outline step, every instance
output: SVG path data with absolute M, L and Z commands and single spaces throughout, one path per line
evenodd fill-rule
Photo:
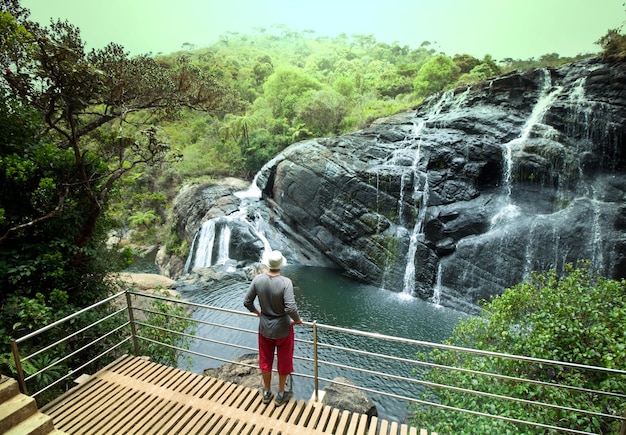
M 45 435 L 49 434 L 55 430 L 52 418 L 42 413 L 38 412 L 20 423 L 12 427 L 5 432 L 4 435 Z
M 0 433 L 3 433 L 9 429 L 30 417 L 38 412 L 37 406 L 35 400 L 31 397 L 21 394 L 17 395 L 8 400 L 4 401 L 0 407 Z
M 20 394 L 18 383 L 13 379 L 8 377 L 2 376 L 0 379 L 0 404 L 9 399 Z

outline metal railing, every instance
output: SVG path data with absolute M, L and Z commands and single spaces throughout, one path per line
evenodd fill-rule
M 321 324 L 305 321 L 297 334 L 295 355 L 296 369 L 292 376 L 309 382 L 312 400 L 320 400 L 320 381 L 357 389 L 372 396 L 403 403 L 405 407 L 430 407 L 539 428 L 549 431 L 590 435 L 596 433 L 525 420 L 522 416 L 498 415 L 487 412 L 455 407 L 424 399 L 423 391 L 451 391 L 483 398 L 514 402 L 522 408 L 535 406 L 590 418 L 618 422 L 620 426 L 620 435 L 626 434 L 626 414 L 620 415 L 618 410 L 600 412 L 558 403 L 544 403 L 525 398 L 507 396 L 428 381 L 422 374 L 429 370 L 451 371 L 477 377 L 488 377 L 495 382 L 507 382 L 551 388 L 598 397 L 611 397 L 624 406 L 626 395 L 624 391 L 600 391 L 569 385 L 439 364 L 417 357 L 435 349 L 469 355 L 493 358 L 568 371 L 591 371 L 602 376 L 624 380 L 626 371 L 479 350 L 396 337 Z M 69 370 L 30 395 L 35 397 L 56 386 L 66 386 L 90 368 L 94 371 L 103 366 L 102 361 L 131 351 L 137 356 L 146 354 L 142 344 L 162 346 L 180 354 L 225 363 L 233 363 L 258 368 L 226 357 L 223 352 L 207 354 L 199 350 L 208 346 L 228 348 L 233 352 L 257 353 L 255 321 L 248 328 L 239 321 L 232 325 L 165 313 L 146 306 L 134 306 L 132 297 L 184 306 L 189 310 L 204 310 L 238 318 L 257 318 L 252 313 L 222 308 L 152 294 L 124 291 L 25 336 L 11 341 L 18 384 L 23 393 L 28 394 L 27 385 L 57 367 L 69 363 L 80 354 L 91 353 L 100 348 L 105 340 L 115 340 L 105 350 L 93 355 L 79 366 Z M 152 314 L 185 321 L 192 321 L 195 327 L 218 328 L 231 335 L 250 335 L 249 344 L 240 344 L 205 336 L 197 336 L 189 331 L 178 331 L 147 322 Z M 26 377 L 23 365 L 59 346 L 66 346 L 78 337 L 94 331 L 97 326 L 99 335 Z M 61 330 L 68 333 L 62 338 L 45 345 L 25 356 L 20 355 L 20 345 L 37 338 L 39 342 L 43 333 Z M 101 318 L 70 332 L 66 330 L 81 316 L 112 304 L 117 306 Z M 174 337 L 193 344 L 197 349 L 164 342 L 147 336 L 147 330 L 159 331 L 162 336 Z M 400 344 L 406 351 L 406 355 L 391 355 L 366 349 L 383 347 L 390 343 Z M 344 382 L 339 377 L 358 378 L 358 382 Z

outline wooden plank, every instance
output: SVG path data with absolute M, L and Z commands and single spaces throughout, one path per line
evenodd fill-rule
M 223 417 L 220 421 L 220 423 L 213 428 L 208 434 L 213 435 L 220 435 L 227 434 L 231 433 L 232 428 L 236 425 L 237 421 L 236 419 L 227 417 Z
M 214 427 L 218 426 L 220 421 L 223 417 L 220 415 L 214 414 L 212 415 L 208 415 L 206 419 L 202 419 L 195 425 L 193 431 L 190 433 L 199 434 L 205 434 L 210 432 Z
M 210 418 L 211 414 L 205 411 L 198 411 L 190 420 L 183 425 L 177 425 L 171 433 L 176 433 L 181 435 L 194 434 L 198 434 L 194 429 L 199 422 L 204 420 Z
M 246 393 L 241 395 L 239 399 L 233 403 L 233 406 L 244 411 L 249 411 L 253 405 L 257 398 L 259 393 L 255 390 L 249 389 Z
M 311 416 L 315 409 L 315 405 L 313 402 L 309 402 L 299 401 L 299 408 L 294 413 L 290 419 L 291 423 L 304 427 L 309 427 L 309 420 Z M 295 419 L 292 417 L 297 414 L 297 418 Z
M 326 406 L 324 406 L 320 419 L 318 427 L 321 431 L 326 432 L 332 432 L 334 429 L 334 422 L 332 423 L 333 427 L 329 428 L 331 424 L 330 420 L 333 415 L 333 408 Z M 336 410 L 337 417 L 340 411 Z
M 190 396 L 196 397 L 202 399 L 208 396 L 210 391 L 217 385 L 221 382 L 214 378 L 208 378 L 206 382 L 202 382 L 197 385 L 190 391 L 186 393 Z
M 114 389 L 114 394 L 102 397 L 97 408 L 103 407 L 112 410 L 107 413 L 98 412 L 98 409 L 92 406 L 86 407 L 81 407 L 80 412 L 75 415 L 75 421 L 79 423 L 79 427 L 72 432 L 77 434 L 88 433 L 95 427 L 101 424 L 105 424 L 107 418 L 110 418 L 110 415 L 115 415 L 115 411 L 120 405 L 128 393 L 128 391 L 122 387 Z
M 379 430 L 380 435 L 388 435 L 389 431 L 389 422 L 386 420 L 381 420 L 380 425 L 380 432 Z
M 377 416 L 372 416 L 371 420 L 370 421 L 369 429 L 367 433 L 367 435 L 377 435 L 378 433 L 378 425 L 379 421 Z
M 360 414 L 356 413 L 352 413 L 350 417 L 349 424 L 346 433 L 349 435 L 357 435 L 358 424 L 360 418 Z
M 392 421 L 390 425 L 390 428 L 389 435 L 397 435 L 398 433 L 398 422 L 394 421 Z
M 313 429 L 317 428 L 319 424 L 321 416 L 325 406 L 320 402 L 310 401 L 313 407 L 313 411 L 307 422 L 304 423 L 309 427 Z
M 120 365 L 107 371 L 113 372 L 135 378 L 139 379 L 142 374 L 149 369 L 146 364 L 147 361 L 141 358 L 133 358 L 122 362 Z
M 175 373 L 176 369 L 170 367 L 164 366 L 159 366 L 152 363 L 150 364 L 146 364 L 145 369 L 141 376 L 137 378 L 144 382 L 149 383 L 156 385 L 162 386 L 161 382 L 165 379 L 167 379 L 170 374 Z
M 158 429 L 159 422 L 163 420 L 166 415 L 170 413 L 172 409 L 178 405 L 177 403 L 170 401 L 161 401 L 157 400 L 153 402 L 153 406 L 151 411 L 140 419 L 132 421 L 133 433 L 140 434 L 149 434 L 154 433 L 154 431 Z
M 245 396 L 248 389 L 242 386 L 233 383 L 234 388 L 232 390 L 225 399 L 223 403 L 226 406 L 230 406 L 238 408 L 233 404 L 241 400 L 241 396 Z
M 54 419 L 56 427 L 60 429 L 60 425 L 68 425 L 63 427 L 71 428 L 74 416 L 82 410 L 90 407 L 91 403 L 99 400 L 100 396 L 114 394 L 113 390 L 120 387 L 99 381 L 89 383 L 93 387 L 89 389 L 84 389 L 74 396 L 68 396 L 66 400 L 57 403 L 53 409 L 46 410 L 46 413 Z
M 134 420 L 149 414 L 152 410 L 154 405 L 159 402 L 158 397 L 153 397 L 143 392 L 138 391 L 134 394 L 133 399 L 125 408 L 122 412 L 116 413 L 110 408 L 99 404 L 98 406 L 105 409 L 109 417 L 106 421 L 101 421 L 99 425 L 93 428 L 94 431 L 98 430 L 104 433 L 119 433 L 127 427 L 132 425 Z
M 401 424 L 400 427 L 400 435 L 408 435 L 408 426 L 405 424 Z
M 176 432 L 173 427 L 177 426 L 180 422 L 188 422 L 197 412 L 196 408 L 189 406 L 185 406 L 179 403 L 179 406 L 175 413 L 174 413 L 162 422 L 163 423 L 159 429 L 154 432 L 154 435 L 168 435 Z
M 172 407 L 166 413 L 162 415 L 152 427 L 152 428 L 148 433 L 152 435 L 163 434 L 167 435 L 171 433 L 169 429 L 173 422 L 177 421 L 177 419 L 183 416 L 188 411 L 188 407 L 181 403 L 174 402 Z
M 238 420 L 236 425 L 233 426 L 231 430 L 231 434 L 236 435 L 234 434 L 241 435 L 248 435 L 249 432 L 251 428 L 249 427 L 247 422 L 243 420 Z
M 176 382 L 168 386 L 167 387 L 175 391 L 180 392 L 185 392 L 188 388 L 190 384 L 192 385 L 199 378 L 196 374 L 189 372 L 182 372 L 178 378 L 177 377 Z
M 168 367 L 168 369 L 159 376 L 155 376 L 153 379 L 155 380 L 145 379 L 146 383 L 147 382 L 153 383 L 162 387 L 174 390 L 176 390 L 171 386 L 176 384 L 179 380 L 182 374 L 179 370 L 174 368 Z
M 288 423 L 295 424 L 300 420 L 300 417 L 306 406 L 305 402 L 303 401 L 296 401 L 295 406 L 291 414 L 286 420 Z
M 356 433 L 359 434 L 366 434 L 368 427 L 369 418 L 368 415 L 364 414 L 360 414 L 359 421 L 358 419 L 358 424 Z
M 348 425 L 351 414 L 349 411 L 345 410 L 344 409 L 341 413 L 341 417 L 338 424 L 334 434 L 339 435 L 344 435 L 348 429 Z

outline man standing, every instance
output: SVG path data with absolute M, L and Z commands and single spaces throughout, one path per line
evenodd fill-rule
M 295 340 L 293 325 L 302 323 L 295 300 L 292 281 L 288 278 L 281 275 L 281 268 L 287 263 L 281 252 L 275 250 L 270 253 L 267 263 L 269 269 L 267 273 L 258 275 L 252 280 L 244 300 L 244 306 L 250 311 L 260 317 L 258 338 L 259 356 L 259 366 L 262 373 L 264 387 L 263 396 L 263 403 L 267 404 L 272 400 L 271 384 L 272 369 L 275 349 L 278 357 L 277 367 L 279 376 L 278 392 L 275 401 L 276 406 L 283 405 L 288 400 L 284 392 L 287 376 L 293 372 L 293 357 Z M 254 302 L 257 297 L 259 301 L 260 310 L 255 307 Z

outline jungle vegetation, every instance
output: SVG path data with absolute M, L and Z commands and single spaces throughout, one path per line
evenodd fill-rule
M 133 233 L 133 245 L 167 244 L 172 251 L 185 249 L 168 228 L 169 205 L 182 184 L 228 176 L 251 178 L 265 162 L 292 143 L 306 138 L 343 134 L 363 127 L 378 118 L 410 109 L 436 92 L 485 80 L 511 70 L 561 65 L 589 55 L 564 58 L 555 53 L 528 60 L 479 58 L 466 54 L 449 55 L 436 51 L 427 40 L 415 47 L 377 42 L 372 35 L 339 35 L 333 38 L 314 37 L 309 31 L 296 32 L 283 25 L 259 30 L 253 35 L 229 33 L 208 48 L 186 44 L 177 53 L 131 56 L 115 42 L 101 49 L 87 51 L 79 29 L 66 21 L 54 21 L 47 27 L 33 21 L 18 0 L 0 0 L 0 271 L 0 337 L 4 346 L 11 337 L 18 337 L 103 298 L 111 292 L 110 274 L 124 269 L 133 258 L 132 248 L 107 244 L 112 232 Z M 598 42 L 607 55 L 620 56 L 626 44 L 619 29 L 610 32 Z

